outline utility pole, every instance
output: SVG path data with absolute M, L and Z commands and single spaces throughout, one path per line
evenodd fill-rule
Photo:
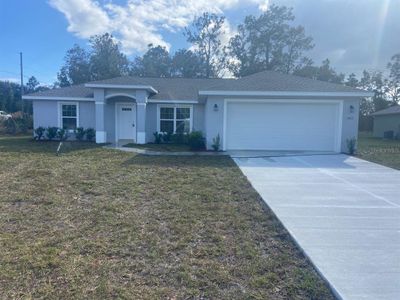
M 24 93 L 23 76 L 23 59 L 22 52 L 20 52 L 20 76 L 21 92 L 21 107 L 23 114 L 24 112 L 24 102 L 23 97 L 22 99 Z

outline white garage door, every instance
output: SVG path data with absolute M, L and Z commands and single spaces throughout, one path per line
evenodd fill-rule
M 337 147 L 339 136 L 339 104 L 332 102 L 327 103 L 320 102 L 316 103 L 272 102 L 236 102 L 232 101 L 227 103 L 226 122 L 226 138 L 225 142 L 226 150 L 303 150 L 326 151 L 340 151 Z

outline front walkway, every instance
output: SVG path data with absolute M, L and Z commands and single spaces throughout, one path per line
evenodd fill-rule
M 237 164 L 267 204 L 274 212 L 321 274 L 329 283 L 340 299 L 400 299 L 400 171 L 395 170 L 362 160 L 344 155 L 316 155 L 312 156 L 270 157 L 258 158 L 233 158 Z
M 125 147 L 118 145 L 105 145 L 104 148 L 120 150 L 120 151 L 137 153 L 138 154 L 153 156 L 207 156 L 211 156 L 228 155 L 227 153 L 223 152 L 201 151 L 182 151 L 178 152 L 168 151 L 156 151 L 137 148 L 131 147 Z

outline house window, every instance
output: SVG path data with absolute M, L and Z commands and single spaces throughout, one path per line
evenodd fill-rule
M 159 132 L 180 133 L 187 133 L 191 131 L 192 119 L 192 106 L 160 106 L 159 109 Z
M 76 104 L 61 104 L 61 122 L 60 127 L 65 128 L 63 129 L 73 130 L 77 128 L 78 126 L 78 105 Z

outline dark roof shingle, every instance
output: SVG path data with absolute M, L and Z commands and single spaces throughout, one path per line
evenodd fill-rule
M 383 115 L 396 114 L 400 114 L 400 105 L 395 105 L 390 107 L 376 112 L 370 115 L 375 116 Z
M 217 79 L 162 78 L 138 77 L 127 76 L 97 81 L 90 82 L 90 84 L 121 85 L 142 85 L 151 86 L 159 92 L 151 96 L 150 99 L 167 100 L 196 100 L 200 90 L 205 91 L 271 91 L 294 92 L 361 92 L 363 91 L 342 85 L 336 84 L 270 71 L 264 71 L 238 79 L 227 78 Z M 82 85 L 70 86 L 72 87 L 60 88 L 31 94 L 31 96 L 50 97 L 78 97 L 93 98 L 93 93 L 91 89 Z

